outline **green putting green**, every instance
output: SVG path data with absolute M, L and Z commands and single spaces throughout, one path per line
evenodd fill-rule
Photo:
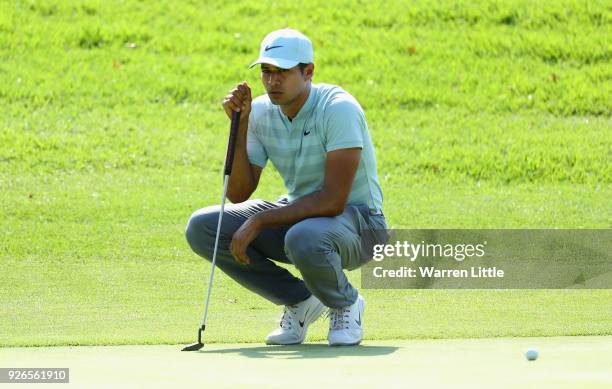
M 267 346 L 259 344 L 208 344 L 199 352 L 179 352 L 181 346 L 95 346 L 40 348 L 1 348 L 0 353 L 3 367 L 70 367 L 70 384 L 83 387 L 102 387 L 123 385 L 127 387 L 194 386 L 217 388 L 230 387 L 280 388 L 349 386 L 354 387 L 514 387 L 595 388 L 612 387 L 612 336 L 592 336 L 586 337 L 508 338 L 472 339 L 366 341 L 358 347 L 329 347 L 321 342 L 294 346 Z M 535 361 L 526 361 L 524 351 L 531 347 L 537 348 L 541 356 Z

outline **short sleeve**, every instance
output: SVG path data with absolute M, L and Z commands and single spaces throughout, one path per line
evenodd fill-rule
M 254 114 L 254 109 L 249 116 L 249 123 L 247 133 L 247 153 L 249 162 L 255 165 L 259 166 L 263 168 L 267 164 L 268 157 L 263 144 L 257 135 L 256 128 L 257 123 Z
M 325 146 L 326 152 L 344 148 L 352 148 L 356 147 L 363 148 L 364 142 L 363 135 L 366 131 L 366 123 L 364 114 L 358 103 L 348 96 L 346 97 L 336 97 L 325 110 L 324 120 L 326 129 L 326 139 Z

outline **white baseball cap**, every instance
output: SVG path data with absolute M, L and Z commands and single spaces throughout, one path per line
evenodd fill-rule
M 280 68 L 287 69 L 291 68 L 301 63 L 313 63 L 313 52 L 312 43 L 309 38 L 300 32 L 289 28 L 270 32 L 263 40 L 260 47 L 260 54 L 258 59 L 249 66 L 250 69 L 257 64 L 267 63 Z

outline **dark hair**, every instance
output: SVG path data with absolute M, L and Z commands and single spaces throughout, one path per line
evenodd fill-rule
M 299 63 L 298 66 L 302 75 L 304 74 L 304 71 L 308 64 L 304 63 Z

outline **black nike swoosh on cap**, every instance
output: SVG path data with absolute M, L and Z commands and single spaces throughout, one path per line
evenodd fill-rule
M 279 48 L 284 46 L 276 45 L 278 46 L 266 46 L 264 50 L 265 51 L 267 51 L 274 48 Z

